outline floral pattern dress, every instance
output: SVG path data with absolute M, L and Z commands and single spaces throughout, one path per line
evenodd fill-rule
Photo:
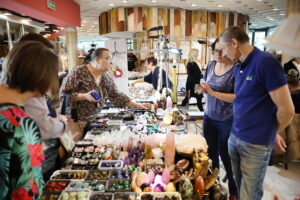
M 44 183 L 42 175 L 42 162 L 44 159 L 44 155 L 42 149 L 40 131 L 35 121 L 28 116 L 21 107 L 13 104 L 0 104 L 0 192 L 0 199 L 27 200 L 40 199 L 42 194 L 42 188 Z

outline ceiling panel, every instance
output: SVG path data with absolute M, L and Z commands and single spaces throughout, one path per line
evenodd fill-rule
M 272 27 L 276 26 L 284 19 L 286 10 L 286 0 L 157 0 L 157 2 L 153 2 L 150 0 L 129 0 L 126 2 L 123 0 L 74 0 L 80 5 L 81 15 L 81 26 L 78 30 L 79 38 L 92 37 L 99 35 L 98 20 L 99 15 L 103 12 L 111 9 L 117 7 L 147 6 L 151 6 L 190 9 L 188 10 L 199 9 L 221 11 L 226 11 L 237 12 L 249 15 L 251 24 L 250 28 L 259 28 Z M 195 7 L 191 5 L 195 3 Z

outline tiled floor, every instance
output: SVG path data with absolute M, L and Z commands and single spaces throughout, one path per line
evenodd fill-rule
M 289 163 L 288 168 L 288 170 L 285 170 L 283 166 L 277 165 L 268 167 L 266 175 L 264 182 L 264 195 L 263 200 L 268 200 L 273 199 L 275 193 L 279 198 L 279 200 L 294 200 L 296 194 L 300 193 L 300 162 L 296 160 L 296 162 Z
M 289 169 L 285 171 L 284 167 L 279 165 L 269 166 L 264 180 L 264 195 L 262 200 L 272 200 L 274 199 L 274 195 L 277 195 L 279 200 L 294 200 L 296 194 L 300 193 L 300 162 L 294 162 L 289 164 Z M 221 168 L 220 175 L 221 179 L 222 178 L 226 175 L 225 174 L 224 168 Z M 227 189 L 227 183 L 223 184 L 221 185 L 224 185 Z

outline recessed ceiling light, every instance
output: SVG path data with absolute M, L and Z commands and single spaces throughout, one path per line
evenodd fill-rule
M 191 6 L 194 7 L 197 5 L 194 3 L 192 3 Z
M 274 19 L 273 18 L 269 18 L 269 20 L 273 21 Z
M 263 0 L 258 0 L 256 1 L 261 2 Z
M 122 0 L 122 3 L 127 3 L 129 1 L 127 0 Z
M 89 26 L 92 28 L 96 27 L 92 25 L 93 26 Z
M 87 23 L 87 21 L 82 21 L 83 23 Z
M 152 3 L 156 3 L 158 1 L 156 0 L 151 0 Z
M 281 16 L 286 15 L 284 13 L 280 13 Z
M 26 19 L 21 20 L 22 23 L 28 23 L 32 20 Z
M 109 6 L 114 6 L 116 4 L 110 3 Z
M 216 7 L 222 7 L 222 5 L 220 4 Z
M 275 11 L 279 10 L 277 8 L 273 8 L 274 12 Z
M 0 13 L 0 17 L 7 19 L 9 18 L 5 15 Z

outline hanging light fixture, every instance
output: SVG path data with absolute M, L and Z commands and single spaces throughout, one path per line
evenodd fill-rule
M 289 17 L 282 22 L 276 29 L 272 35 L 267 38 L 266 37 L 266 42 L 265 46 L 266 46 L 272 49 L 280 50 L 285 54 L 289 55 L 293 57 L 300 57 L 300 14 L 295 13 L 291 13 Z

